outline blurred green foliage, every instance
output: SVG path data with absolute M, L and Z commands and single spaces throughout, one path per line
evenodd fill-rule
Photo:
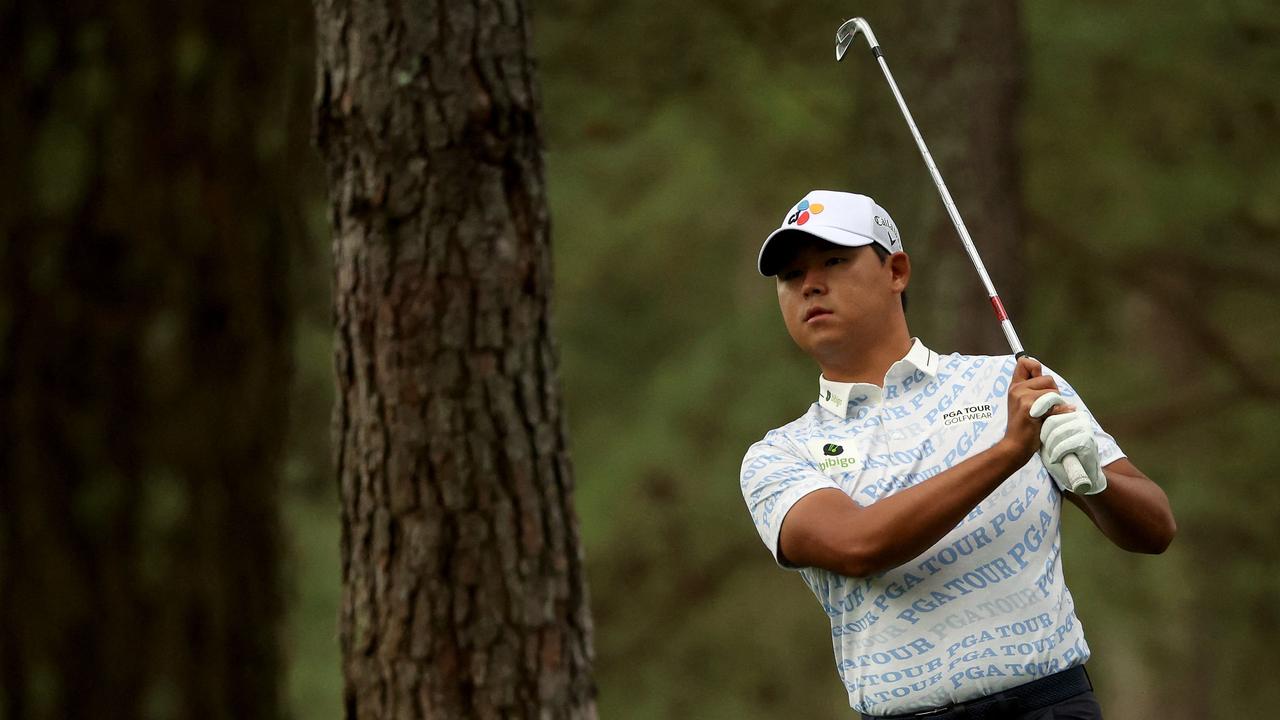
M 602 718 L 851 717 L 833 666 L 825 617 L 799 579 L 775 568 L 750 524 L 736 484 L 741 454 L 762 433 L 800 414 L 810 402 L 817 371 L 790 343 L 778 317 L 771 284 L 753 271 L 758 244 L 789 204 L 811 188 L 851 188 L 862 147 L 855 131 L 858 114 L 895 112 L 879 77 L 832 61 L 834 29 L 852 13 L 875 19 L 888 3 L 676 2 L 612 3 L 601 0 L 547 0 L 534 7 L 556 254 L 556 315 L 595 622 Z M 1173 548 L 1160 559 L 1128 555 L 1112 547 L 1074 510 L 1064 526 L 1066 570 L 1095 654 L 1091 668 L 1109 716 L 1125 718 L 1265 717 L 1280 700 L 1273 646 L 1280 636 L 1276 483 L 1280 300 L 1280 92 L 1280 4 L 1273 2 L 1053 2 L 1022 4 L 1028 74 L 1021 137 L 1024 197 L 1028 223 L 1030 306 L 1014 312 L 1025 343 L 1073 382 L 1135 462 L 1169 491 L 1182 528 Z M 330 370 L 323 205 L 316 202 L 316 248 L 297 271 L 301 320 L 289 479 L 296 589 L 290 626 L 291 698 L 298 718 L 338 717 L 340 678 L 334 627 L 338 594 L 337 517 L 326 446 Z M 933 193 L 913 151 L 900 164 Z M 894 65 L 902 84 L 913 68 Z M 879 37 L 892 59 L 893 36 Z M 912 324 L 927 341 L 934 328 Z

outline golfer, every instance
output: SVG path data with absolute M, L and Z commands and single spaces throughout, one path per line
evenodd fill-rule
M 820 366 L 818 397 L 803 416 L 770 432 L 746 451 L 740 485 L 754 524 L 779 565 L 798 571 L 829 617 L 835 662 L 852 707 L 866 718 L 1101 718 L 1084 665 L 1091 653 L 1061 571 L 1060 522 L 1064 498 L 1079 508 L 1116 546 L 1135 552 L 1162 553 L 1177 530 L 1166 494 L 1129 461 L 1065 380 L 1029 357 L 940 355 L 910 334 L 904 315 L 911 265 L 891 216 L 868 196 L 815 190 L 790 209 L 761 248 L 757 267 L 764 276 L 774 276 L 783 320 L 792 339 Z M 1069 452 L 1079 457 L 1093 484 L 1089 496 L 1074 495 L 1060 461 Z

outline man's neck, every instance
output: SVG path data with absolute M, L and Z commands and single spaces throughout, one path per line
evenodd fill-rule
M 912 339 L 904 325 L 900 331 L 871 347 L 863 347 L 854 352 L 843 353 L 828 360 L 819 361 L 823 376 L 828 380 L 839 382 L 866 383 L 881 386 L 889 369 L 895 363 L 905 357 L 912 346 Z

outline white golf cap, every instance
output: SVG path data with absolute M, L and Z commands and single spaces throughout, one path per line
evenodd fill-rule
M 760 250 L 758 261 L 759 272 L 766 277 L 777 274 L 781 260 L 787 256 L 782 250 L 797 234 L 803 233 L 840 246 L 855 247 L 876 243 L 891 253 L 903 250 L 898 230 L 889 214 L 870 197 L 846 192 L 815 190 L 810 192 L 787 212 L 780 226 L 767 237 Z

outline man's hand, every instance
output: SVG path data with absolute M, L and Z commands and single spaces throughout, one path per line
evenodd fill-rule
M 1081 463 L 1091 482 L 1091 489 L 1084 495 L 1096 495 L 1107 488 L 1107 478 L 1100 463 L 1097 444 L 1094 438 L 1092 424 L 1084 413 L 1076 411 L 1057 414 L 1044 420 L 1041 431 L 1042 447 L 1040 453 L 1042 461 L 1060 489 L 1065 492 L 1071 492 L 1071 485 L 1062 461 L 1067 454 L 1074 453 Z
M 1045 375 L 1039 362 L 1028 357 L 1019 358 L 1013 372 L 1012 381 L 1008 392 L 1006 433 L 1001 441 L 1013 451 L 1020 460 L 1020 465 L 1026 463 L 1041 447 L 1042 418 L 1048 413 L 1058 414 L 1069 413 L 1073 408 L 1064 404 L 1053 376 Z

